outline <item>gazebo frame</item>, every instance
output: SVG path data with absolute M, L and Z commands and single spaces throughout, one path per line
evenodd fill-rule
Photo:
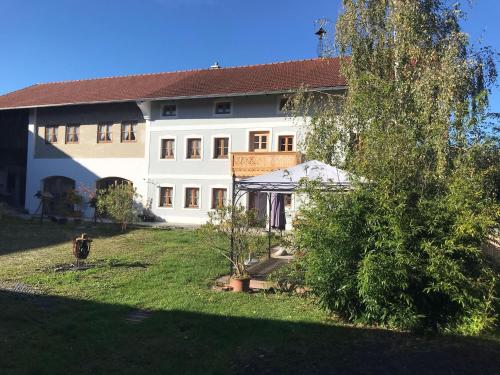
M 233 173 L 232 180 L 232 189 L 231 212 L 231 243 L 230 258 L 233 259 L 234 255 L 234 210 L 242 198 L 249 193 L 253 192 L 266 193 L 267 195 L 267 211 L 268 231 L 267 229 L 268 237 L 268 258 L 272 257 L 271 256 L 272 229 L 271 223 L 272 193 L 280 193 L 284 194 L 291 193 L 296 190 L 297 186 L 287 186 L 277 187 L 275 183 L 272 182 L 250 183 L 243 180 L 237 180 L 236 176 Z
M 268 239 L 268 258 L 271 258 L 271 250 L 272 234 L 271 219 L 272 193 L 276 193 L 287 194 L 292 193 L 298 189 L 301 183 L 290 180 L 289 182 L 277 182 L 275 181 L 271 182 L 259 181 L 261 182 L 249 181 L 246 179 L 238 180 L 235 174 L 233 172 L 232 179 L 231 221 L 230 261 L 230 275 L 233 275 L 233 268 L 232 261 L 234 258 L 234 211 L 243 196 L 252 192 L 267 193 L 268 215 L 267 219 L 268 223 L 267 233 Z M 343 191 L 351 189 L 351 183 L 335 182 L 333 183 L 322 183 L 326 191 Z

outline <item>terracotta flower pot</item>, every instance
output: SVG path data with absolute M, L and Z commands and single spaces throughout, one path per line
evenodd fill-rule
M 248 292 L 250 289 L 250 278 L 239 279 L 235 278 L 231 278 L 230 281 L 230 285 L 233 289 L 233 292 Z

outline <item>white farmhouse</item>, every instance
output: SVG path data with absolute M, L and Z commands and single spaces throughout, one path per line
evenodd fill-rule
M 207 212 L 229 201 L 233 173 L 238 178 L 253 176 L 300 163 L 303 158 L 298 149 L 300 131 L 283 110 L 283 106 L 290 95 L 302 87 L 312 90 L 332 91 L 345 90 L 345 82 L 340 73 L 339 60 L 335 58 L 316 59 L 227 68 L 212 67 L 208 69 L 38 84 L 0 97 L 0 131 L 4 134 L 13 127 L 19 130 L 12 137 L 27 137 L 22 160 L 0 161 L 0 188 L 12 187 L 13 203 L 22 204 L 33 215 L 40 204 L 34 196 L 38 191 L 50 192 L 55 198 L 49 209 L 53 215 L 72 209 L 63 199 L 70 191 L 94 190 L 124 181 L 133 184 L 140 195 L 141 203 L 163 222 L 200 224 L 207 220 Z M 247 205 L 264 211 L 266 202 L 255 193 L 248 196 Z M 84 203 L 82 215 L 93 217 L 93 208 Z M 287 205 L 292 205 L 293 199 L 287 196 Z M 4 199 L 10 198 L 7 188 Z M 15 181 L 7 181 L 10 175 Z

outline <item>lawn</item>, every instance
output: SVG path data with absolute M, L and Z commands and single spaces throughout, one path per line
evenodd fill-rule
M 227 271 L 227 264 L 221 256 L 207 248 L 205 242 L 191 230 L 132 229 L 124 233 L 107 226 L 99 227 L 32 223 L 15 219 L 5 219 L 0 226 L 0 287 L 11 288 L 16 285 L 28 286 L 39 294 L 0 290 L 0 374 L 131 374 L 135 373 L 160 374 L 477 374 L 500 374 L 500 337 L 498 332 L 475 338 L 445 336 L 435 337 L 411 335 L 407 333 L 343 325 L 326 315 L 311 298 L 264 293 L 244 294 L 211 291 L 210 286 L 215 278 Z M 94 267 L 81 271 L 56 270 L 72 261 L 70 239 L 84 231 L 94 238 L 89 262 Z M 141 322 L 130 322 L 124 318 L 137 309 L 149 310 L 149 316 Z

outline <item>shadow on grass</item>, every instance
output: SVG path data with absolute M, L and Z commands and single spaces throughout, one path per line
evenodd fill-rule
M 498 374 L 500 370 L 500 342 L 477 338 L 451 337 L 423 337 L 380 330 L 212 315 L 183 311 L 152 311 L 149 317 L 141 322 L 129 322 L 124 318 L 134 310 L 131 306 L 101 304 L 87 301 L 29 295 L 3 291 L 0 295 L 0 364 L 3 374 L 57 374 L 62 373 L 83 374 L 153 374 L 157 373 L 166 374 Z
M 37 219 L 33 221 L 10 217 L 7 217 L 0 220 L 0 256 L 12 253 L 25 251 L 43 247 L 56 246 L 66 242 L 69 242 L 83 233 L 87 233 L 90 237 L 94 239 L 119 235 L 129 232 L 134 229 L 128 229 L 122 232 L 117 224 L 101 224 L 94 225 L 90 222 L 58 224 L 52 222 L 46 221 L 41 225 Z
M 127 262 L 115 259 L 113 259 L 106 261 L 102 260 L 94 261 L 83 261 L 78 265 L 74 264 L 77 262 L 57 264 L 44 267 L 39 269 L 46 271 L 64 272 L 85 271 L 94 268 L 101 268 L 105 267 L 114 268 L 140 268 L 144 269 L 148 268 L 151 264 L 143 262 Z

